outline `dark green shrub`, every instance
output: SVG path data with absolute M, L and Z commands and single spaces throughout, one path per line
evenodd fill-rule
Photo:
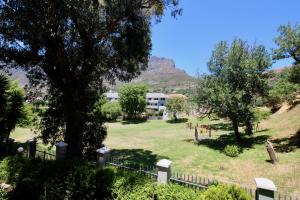
M 239 155 L 241 150 L 240 149 L 237 145 L 226 145 L 226 147 L 224 149 L 224 153 L 228 156 L 233 157 L 237 157 Z
M 247 192 L 240 188 L 234 185 L 230 185 L 228 186 L 220 184 L 218 185 L 209 187 L 204 193 L 203 196 L 203 200 L 250 200 L 252 199 L 250 195 Z
M 0 200 L 7 200 L 8 198 L 8 196 L 6 192 L 0 188 Z

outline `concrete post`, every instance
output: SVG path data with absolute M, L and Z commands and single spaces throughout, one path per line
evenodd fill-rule
M 97 156 L 97 162 L 100 167 L 103 167 L 106 163 L 108 160 L 109 159 L 111 150 L 107 147 L 103 146 L 105 147 L 100 148 L 96 150 Z
M 22 157 L 24 152 L 24 148 L 23 147 L 19 147 L 17 150 L 18 155 Z
M 256 188 L 256 200 L 274 200 L 275 198 L 275 192 L 277 189 L 275 185 L 271 180 L 264 178 L 255 178 Z
M 171 177 L 171 163 L 172 163 L 171 161 L 166 159 L 161 159 L 163 160 L 158 161 L 156 165 L 158 169 L 158 174 L 157 179 L 158 183 L 162 183 L 164 184 L 168 183 Z
M 66 159 L 67 149 L 68 144 L 62 141 L 58 142 L 60 143 L 55 144 L 56 148 L 56 160 Z
M 36 145 L 37 141 L 33 138 L 34 139 L 27 140 L 28 152 L 28 158 L 35 158 L 36 152 Z

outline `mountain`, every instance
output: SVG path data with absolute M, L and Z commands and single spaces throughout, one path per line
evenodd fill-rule
M 153 91 L 170 92 L 174 92 L 190 88 L 194 84 L 195 78 L 189 75 L 183 70 L 177 68 L 173 60 L 171 59 L 160 57 L 153 56 L 149 60 L 148 67 L 146 71 L 142 72 L 140 76 L 130 82 L 135 83 L 143 83 L 147 84 L 150 90 Z M 116 87 L 112 87 L 114 89 L 125 83 L 118 82 Z
M 189 75 L 183 70 L 176 68 L 174 61 L 171 59 L 153 56 L 149 59 L 148 68 L 142 72 L 140 76 L 130 82 L 135 83 L 144 83 L 148 85 L 150 91 L 173 92 L 189 89 L 194 83 L 195 79 Z M 24 71 L 17 69 L 15 69 L 10 71 L 12 78 L 17 81 L 23 86 L 29 82 L 25 75 Z M 115 90 L 125 83 L 117 82 L 116 86 L 110 86 L 110 90 L 111 89 Z

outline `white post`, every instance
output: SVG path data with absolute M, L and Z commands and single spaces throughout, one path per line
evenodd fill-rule
M 102 167 L 103 167 L 107 161 L 109 159 L 111 150 L 105 146 L 96 150 L 97 156 L 97 162 L 101 168 Z
M 274 200 L 275 198 L 275 192 L 277 189 L 275 185 L 271 180 L 264 178 L 255 178 L 256 188 L 256 200 Z
M 35 158 L 36 152 L 36 144 L 37 142 L 34 137 L 33 139 L 27 140 L 28 152 L 28 158 Z
M 68 144 L 62 141 L 58 142 L 60 143 L 55 144 L 56 148 L 56 160 L 65 159 L 66 159 L 67 149 Z
M 168 183 L 169 179 L 170 181 L 171 175 L 171 163 L 172 163 L 171 161 L 166 159 L 161 159 L 163 160 L 158 161 L 156 165 L 158 169 L 158 174 L 157 179 L 158 183 L 162 183 L 164 184 Z

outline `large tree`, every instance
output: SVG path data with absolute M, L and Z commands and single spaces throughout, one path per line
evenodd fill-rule
M 43 118 L 41 125 L 41 134 L 44 142 L 53 144 L 57 141 L 63 139 L 69 144 L 67 154 L 69 158 L 78 158 L 90 149 L 99 147 L 105 136 L 106 132 L 102 125 L 102 121 L 95 117 L 92 112 L 94 104 L 105 89 L 103 81 L 113 82 L 117 79 L 127 81 L 139 75 L 141 70 L 146 68 L 151 47 L 150 31 L 152 14 L 160 17 L 167 6 L 174 8 L 172 14 L 180 12 L 176 8 L 178 1 L 174 0 L 48 0 L 0 0 L 0 66 L 11 67 L 20 67 L 26 70 L 32 86 L 46 85 L 48 89 L 49 108 Z
M 146 99 L 146 94 L 148 90 L 147 86 L 143 84 L 130 84 L 122 86 L 119 90 L 119 103 L 121 107 L 123 112 L 126 114 L 126 118 L 129 119 L 137 119 L 146 109 L 147 102 Z
M 271 66 L 270 57 L 268 53 L 263 46 L 249 46 L 246 42 L 236 38 L 229 47 L 228 42 L 220 42 L 216 47 L 208 63 L 209 75 L 204 75 L 199 77 L 198 85 L 196 91 L 195 99 L 200 109 L 198 110 L 208 113 L 216 113 L 220 116 L 229 118 L 231 120 L 234 132 L 237 140 L 241 140 L 241 136 L 239 132 L 239 125 L 243 123 L 246 127 L 246 132 L 252 135 L 253 117 L 252 109 L 254 105 L 256 97 L 260 95 L 266 95 L 268 87 L 265 78 L 265 71 Z
M 274 50 L 273 59 L 276 60 L 285 59 L 290 58 L 294 60 L 294 63 L 290 71 L 290 73 L 289 80 L 294 83 L 300 83 L 300 25 L 298 24 L 292 27 L 289 23 L 288 25 L 284 25 L 279 27 L 278 32 L 279 32 L 279 36 L 275 39 L 275 41 L 278 46 L 278 48 Z

